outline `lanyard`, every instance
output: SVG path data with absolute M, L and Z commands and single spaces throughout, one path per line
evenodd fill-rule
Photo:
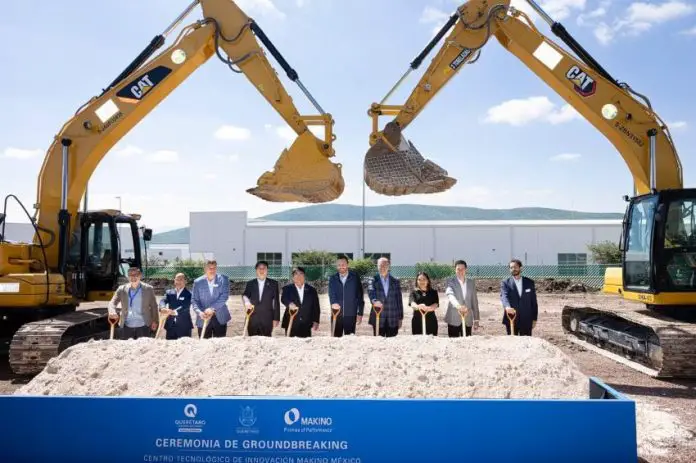
M 131 289 L 130 287 L 128 291 L 129 297 L 129 307 L 132 307 L 134 299 L 138 294 L 139 293 L 142 286 L 139 286 L 135 293 L 131 294 Z

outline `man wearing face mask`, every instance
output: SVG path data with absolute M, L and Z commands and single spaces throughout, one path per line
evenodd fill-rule
M 114 293 L 108 305 L 108 319 L 117 320 L 121 339 L 136 339 L 150 336 L 151 330 L 156 332 L 159 322 L 158 305 L 153 287 L 141 281 L 142 274 L 139 268 L 131 267 L 128 271 L 129 283 L 120 286 Z M 120 302 L 121 308 L 120 312 L 116 309 Z
M 362 283 L 357 273 L 349 269 L 348 258 L 345 256 L 339 256 L 336 262 L 337 272 L 329 278 L 328 287 L 329 299 L 332 309 L 339 311 L 336 320 L 333 336 L 340 337 L 344 335 L 355 334 L 356 324 L 361 324 L 363 315 L 364 305 L 364 293 Z
M 278 326 L 280 319 L 280 294 L 278 281 L 267 277 L 268 269 L 268 263 L 264 261 L 259 261 L 256 265 L 256 278 L 247 282 L 242 298 L 245 310 L 251 312 L 247 330 L 247 335 L 252 336 L 271 336 L 274 328 Z
M 521 275 L 522 264 L 520 260 L 514 259 L 509 262 L 509 268 L 511 276 L 501 282 L 501 300 L 504 311 L 502 323 L 506 326 L 507 335 L 511 335 L 511 329 L 509 317 L 512 318 L 514 329 L 514 335 L 531 336 L 537 320 L 538 312 L 537 296 L 535 290 L 535 284 L 533 280 Z
M 310 285 L 305 283 L 305 270 L 301 267 L 295 267 L 292 271 L 292 275 L 293 283 L 283 287 L 281 301 L 286 307 L 281 326 L 286 330 L 286 336 L 295 337 L 312 337 L 312 330 L 316 331 L 319 327 L 320 317 L 320 308 L 318 294 L 315 288 Z M 292 326 L 291 330 L 288 334 L 288 330 L 290 319 L 290 312 L 296 310 Z

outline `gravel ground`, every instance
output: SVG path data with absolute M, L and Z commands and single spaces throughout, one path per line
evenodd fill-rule
M 587 305 L 616 304 L 615 299 L 597 294 L 539 294 L 540 310 L 539 320 L 534 334 L 551 342 L 572 358 L 582 372 L 589 376 L 595 376 L 638 402 L 641 407 L 650 407 L 653 418 L 658 413 L 664 414 L 652 429 L 649 425 L 646 432 L 659 438 L 664 434 L 675 434 L 679 441 L 671 448 L 663 448 L 658 452 L 646 453 L 644 449 L 639 449 L 639 453 L 648 463 L 693 463 L 696 459 L 696 381 L 669 381 L 653 379 L 644 374 L 569 342 L 561 330 L 560 313 L 563 305 L 570 304 Z M 475 334 L 505 335 L 505 330 L 501 322 L 501 311 L 497 293 L 480 293 L 479 298 L 482 322 L 481 327 Z M 26 382 L 12 376 L 6 364 L 0 367 L 0 394 L 12 394 Z M 239 295 L 230 299 L 233 309 L 233 320 L 228 328 L 228 336 L 238 336 L 242 333 L 243 319 Z M 328 336 L 330 331 L 329 305 L 326 295 L 320 295 L 323 309 L 322 324 L 315 336 Z M 358 336 L 373 336 L 366 316 L 356 332 Z M 407 310 L 400 336 L 411 336 L 410 311 Z M 445 307 L 438 310 L 439 326 L 439 336 L 447 336 L 447 327 L 442 321 Z M 671 428 L 667 426 L 673 418 L 683 426 Z M 283 331 L 278 327 L 273 336 L 283 336 Z M 444 301 L 444 293 L 439 296 Z

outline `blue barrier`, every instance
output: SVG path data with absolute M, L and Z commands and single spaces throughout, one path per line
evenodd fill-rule
M 460 461 L 586 463 L 590 462 L 637 463 L 635 403 L 594 378 L 590 378 L 590 400 L 440 400 L 326 399 L 259 397 L 158 398 L 108 397 L 0 396 L 3 418 L 0 422 L 0 462 L 85 462 L 290 463 L 455 462 Z

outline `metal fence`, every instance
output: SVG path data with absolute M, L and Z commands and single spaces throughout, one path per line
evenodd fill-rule
M 602 286 L 605 270 L 616 265 L 589 264 L 591 265 L 527 265 L 523 267 L 523 275 L 539 280 L 548 278 L 581 282 L 590 287 L 598 288 Z M 451 264 L 423 263 L 410 266 L 392 266 L 390 270 L 394 277 L 402 279 L 414 279 L 420 270 L 427 272 L 432 279 L 441 279 L 454 276 L 454 270 Z M 184 273 L 190 281 L 203 274 L 203 266 L 186 266 L 174 264 L 162 266 L 150 266 L 144 271 L 146 279 L 157 279 L 172 280 L 178 272 Z M 469 265 L 467 275 L 473 279 L 501 279 L 509 276 L 508 265 Z M 219 266 L 217 272 L 228 276 L 232 281 L 242 281 L 255 278 L 255 266 Z M 319 281 L 326 280 L 337 271 L 333 265 L 323 266 L 304 266 L 307 281 Z M 292 266 L 271 266 L 268 273 L 269 277 L 281 280 L 291 280 Z M 376 274 L 376 266 L 354 269 L 362 276 Z

